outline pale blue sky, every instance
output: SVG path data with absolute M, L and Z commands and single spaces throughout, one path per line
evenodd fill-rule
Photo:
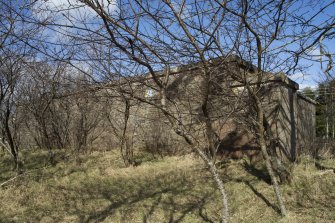
M 315 60 L 314 62 L 310 60 L 302 60 L 301 63 L 310 67 L 306 69 L 302 72 L 298 71 L 291 75 L 290 78 L 295 81 L 300 85 L 300 89 L 308 86 L 312 87 L 316 87 L 318 82 L 324 79 L 325 74 L 321 70 L 320 54 L 319 47 L 314 47 L 316 48 L 311 49 L 309 54 L 311 59 Z M 317 1 L 313 0 L 309 1 L 305 0 L 295 1 L 293 6 L 296 10 L 300 10 L 306 17 L 310 17 L 315 14 L 315 12 L 322 8 L 326 5 L 332 2 L 333 4 L 316 16 L 313 20 L 313 24 L 318 25 L 324 25 L 330 22 L 330 18 L 334 18 L 335 10 L 335 0 Z M 67 24 L 66 17 L 73 18 L 84 15 L 90 18 L 95 18 L 95 13 L 90 9 L 86 8 L 78 8 L 70 10 L 65 10 L 68 8 L 80 3 L 74 0 L 49 0 L 42 3 L 45 7 L 44 9 L 52 8 L 60 9 L 66 16 L 61 15 L 59 18 L 61 23 Z M 324 42 L 325 49 L 333 53 L 335 52 L 335 47 L 334 40 L 329 40 Z M 55 33 L 51 35 L 54 40 L 60 38 L 58 34 Z M 318 3 L 312 7 L 310 7 L 304 3 L 308 3 L 306 2 Z M 323 63 L 323 69 L 325 69 L 326 64 L 324 61 L 328 58 L 322 57 Z M 103 4 L 107 5 L 107 0 L 100 0 Z M 43 13 L 40 11 L 36 15 L 43 17 Z M 110 10 L 115 10 L 115 5 L 114 7 Z

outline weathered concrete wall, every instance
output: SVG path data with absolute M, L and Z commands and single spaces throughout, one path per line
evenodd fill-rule
M 262 101 L 271 132 L 272 144 L 268 146 L 274 149 L 278 156 L 291 160 L 295 160 L 302 150 L 307 149 L 315 138 L 315 107 L 312 101 L 297 94 L 298 85 L 283 75 L 276 76 L 271 74 L 266 74 L 268 78 L 264 80 L 263 86 L 261 90 L 263 95 Z M 210 117 L 218 135 L 222 141 L 220 148 L 224 151 L 234 151 L 238 150 L 243 152 L 258 150 L 254 132 L 252 128 L 252 118 L 256 114 L 252 114 L 251 104 L 247 94 L 243 96 L 245 92 L 243 87 L 230 79 L 233 69 L 241 73 L 241 68 L 235 68 L 230 69 L 218 68 L 212 73 L 210 81 L 210 90 L 209 105 Z M 197 69 L 190 69 L 169 77 L 168 96 L 174 103 L 168 103 L 169 112 L 173 113 L 184 125 L 190 133 L 193 136 L 201 143 L 207 143 L 204 136 L 203 115 L 201 109 L 201 104 L 203 88 L 201 75 Z M 171 129 L 169 129 L 168 121 L 161 112 L 152 106 L 142 103 L 132 115 L 133 117 L 132 122 L 136 122 L 135 119 L 139 121 L 135 130 L 135 136 L 142 139 L 149 138 L 152 142 L 156 138 L 160 140 L 166 141 L 169 146 L 187 147 L 186 142 Z M 152 99 L 159 103 L 159 92 L 152 91 Z M 145 91 L 150 89 L 151 84 L 149 79 L 141 93 L 145 95 Z M 241 97 L 247 97 L 238 102 Z
M 279 157 L 287 158 L 291 160 L 294 160 L 296 156 L 296 122 L 297 110 L 296 106 L 297 102 L 297 98 L 296 89 L 292 88 L 280 83 L 278 83 L 273 89 L 276 95 L 276 106 L 271 112 L 270 118 L 271 122 L 271 127 L 273 135 L 273 139 L 276 143 L 276 152 Z
M 315 138 L 315 104 L 312 100 L 300 95 L 296 88 L 282 83 L 279 83 L 273 86 L 271 95 L 275 94 L 276 95 L 273 99 L 272 103 L 277 103 L 271 109 L 268 117 L 271 123 L 271 128 L 274 135 L 274 139 L 277 143 L 276 144 L 277 149 L 275 150 L 280 157 L 285 157 L 291 160 L 295 160 L 300 155 L 303 150 L 309 149 Z
M 314 102 L 307 98 L 303 96 L 298 94 L 297 101 L 297 150 L 298 154 L 301 154 L 304 150 L 308 150 L 313 149 L 312 146 L 313 145 L 316 138 L 316 122 L 315 118 L 316 108 Z
M 263 85 L 263 95 L 262 99 L 266 115 L 272 134 L 272 139 L 275 144 L 275 151 L 279 157 L 286 159 L 295 160 L 302 151 L 310 146 L 315 137 L 315 106 L 312 101 L 301 96 L 299 96 L 297 91 L 298 87 L 296 84 L 285 77 L 282 81 L 274 81 Z M 248 114 L 247 105 L 242 103 L 243 108 L 237 108 L 227 119 L 229 111 L 229 106 L 234 98 L 234 92 L 237 93 L 236 89 L 223 86 L 226 89 L 224 94 L 218 95 L 213 94 L 210 99 L 211 111 L 211 117 L 218 117 L 213 119 L 213 123 L 219 136 L 222 140 L 221 148 L 225 151 L 240 151 L 244 152 L 253 150 L 257 150 L 257 146 L 254 135 L 248 124 L 253 114 Z M 200 126 L 196 127 L 200 122 L 202 114 L 199 107 L 200 103 L 200 97 L 195 97 L 201 95 L 201 90 L 198 81 L 196 73 L 187 73 L 173 79 L 170 90 L 181 111 L 181 117 L 184 123 L 188 123 L 193 134 L 203 137 Z M 237 90 L 241 93 L 241 87 Z M 194 129 L 198 130 L 197 134 Z

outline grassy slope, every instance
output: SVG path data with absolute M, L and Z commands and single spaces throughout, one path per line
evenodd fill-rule
M 26 159 L 27 173 L 4 187 L 0 188 L 0 222 L 148 222 L 217 222 L 219 218 L 219 196 L 211 179 L 200 160 L 189 155 L 182 157 L 167 157 L 162 160 L 146 162 L 136 168 L 123 168 L 122 163 L 117 154 L 113 152 L 100 153 L 94 152 L 79 166 L 72 162 L 62 162 L 53 167 L 43 167 L 43 156 L 35 154 L 31 155 Z M 281 219 L 278 215 L 273 191 L 269 185 L 258 178 L 260 174 L 255 170 L 244 168 L 241 162 L 234 162 L 227 165 L 222 170 L 222 174 L 229 197 L 231 220 L 233 222 L 335 222 L 335 178 L 333 173 L 316 170 L 314 166 L 306 161 L 295 167 L 295 176 L 292 184 L 282 187 L 289 213 L 288 217 Z M 9 178 L 12 173 L 8 168 L 9 164 L 8 157 L 2 157 L 0 161 L 0 183 Z M 334 161 L 329 161 L 328 165 L 335 165 Z M 40 169 L 30 170 L 34 167 Z

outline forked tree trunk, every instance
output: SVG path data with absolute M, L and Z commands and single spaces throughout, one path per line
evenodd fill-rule
M 281 215 L 286 216 L 286 210 L 280 190 L 277 179 L 272 167 L 270 157 L 267 151 L 267 148 L 265 139 L 264 134 L 264 130 L 265 130 L 263 125 L 264 121 L 264 112 L 260 102 L 259 101 L 257 97 L 256 99 L 257 119 L 257 128 L 258 140 L 261 150 L 266 166 L 268 172 L 270 176 L 273 187 L 278 203 L 280 209 Z
M 162 87 L 161 92 L 161 101 L 162 110 L 165 115 L 169 120 L 170 123 L 174 128 L 175 133 L 183 137 L 185 141 L 189 144 L 195 153 L 200 156 L 205 163 L 209 170 L 218 188 L 221 195 L 222 208 L 221 213 L 221 223 L 228 223 L 229 221 L 228 201 L 226 193 L 224 187 L 223 182 L 220 177 L 217 169 L 213 160 L 214 156 L 209 155 L 208 157 L 205 152 L 194 143 L 187 134 L 179 128 L 182 124 L 181 120 L 177 123 L 172 119 L 166 111 L 167 105 L 166 107 L 167 100 L 166 93 L 166 89 Z M 208 137 L 209 141 L 209 148 L 213 150 L 212 144 L 213 146 L 213 137 Z M 209 136 L 208 133 L 209 127 L 207 124 L 206 129 L 207 136 Z M 203 111 L 207 112 L 207 108 L 203 106 L 202 109 Z M 167 73 L 166 78 L 167 78 L 169 74 L 169 70 L 167 69 Z M 203 113 L 207 116 L 209 114 Z M 167 81 L 164 82 L 167 84 Z

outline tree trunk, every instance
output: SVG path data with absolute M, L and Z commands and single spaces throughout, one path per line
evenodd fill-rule
M 207 156 L 205 152 L 203 152 L 200 148 L 196 147 L 189 137 L 185 134 L 182 132 L 178 131 L 178 133 L 176 130 L 176 133 L 184 138 L 187 143 L 191 146 L 195 153 L 199 155 L 202 160 L 204 161 L 210 172 L 218 188 L 221 195 L 222 208 L 221 213 L 221 223 L 228 223 L 229 221 L 229 212 L 228 201 L 223 182 L 220 177 L 217 169 L 214 162 L 213 163 L 212 159 Z
M 271 164 L 271 160 L 269 155 L 267 151 L 266 140 L 265 142 L 264 131 L 264 125 L 263 127 L 264 119 L 264 112 L 258 99 L 259 98 L 256 98 L 257 118 L 257 131 L 259 144 L 261 148 L 262 153 L 266 166 L 268 172 L 270 176 L 274 191 L 276 195 L 281 214 L 286 217 L 286 209 L 283 200 L 276 177 Z
M 196 152 L 203 160 L 208 167 L 213 178 L 218 188 L 221 195 L 222 208 L 221 213 L 221 223 L 228 223 L 229 221 L 229 214 L 228 201 L 227 196 L 225 191 L 223 182 L 220 177 L 217 169 L 215 165 L 212 160 L 209 159 L 204 152 L 202 152 L 199 148 L 195 148 Z
M 129 99 L 125 98 L 124 99 L 125 103 L 124 120 L 124 124 L 122 136 L 120 142 L 120 147 L 121 153 L 124 163 L 126 167 L 133 165 L 133 159 L 132 155 L 133 153 L 132 149 L 133 149 L 129 142 L 129 138 L 127 136 L 127 127 L 130 114 L 130 103 Z
M 10 114 L 10 109 L 8 104 L 7 103 L 7 108 L 6 110 L 4 126 L 5 130 L 6 137 L 8 141 L 8 146 L 9 144 L 10 151 L 13 157 L 14 165 L 14 169 L 19 173 L 21 173 L 21 164 L 19 161 L 18 149 L 16 147 L 12 134 L 9 124 Z
M 183 137 L 186 142 L 191 146 L 195 153 L 199 155 L 209 169 L 210 172 L 218 188 L 221 195 L 222 208 L 221 213 L 221 223 L 228 223 L 229 221 L 228 201 L 224 187 L 223 183 L 220 177 L 217 169 L 213 160 L 215 157 L 215 153 L 214 156 L 208 153 L 208 157 L 205 152 L 199 148 L 195 144 L 188 136 L 184 131 L 179 128 L 182 127 L 182 122 L 181 120 L 177 123 L 165 112 L 167 107 L 166 104 L 167 102 L 166 89 L 162 87 L 161 92 L 161 104 L 163 112 L 169 120 L 170 123 L 174 128 L 175 133 Z M 206 124 L 206 134 L 209 140 L 208 146 L 209 151 L 215 147 L 212 147 L 214 141 L 212 135 L 210 134 L 212 129 L 209 121 L 206 104 L 207 106 L 208 92 L 206 87 L 205 99 L 202 105 L 202 109 L 207 120 Z M 167 71 L 167 78 L 169 74 L 169 69 Z

